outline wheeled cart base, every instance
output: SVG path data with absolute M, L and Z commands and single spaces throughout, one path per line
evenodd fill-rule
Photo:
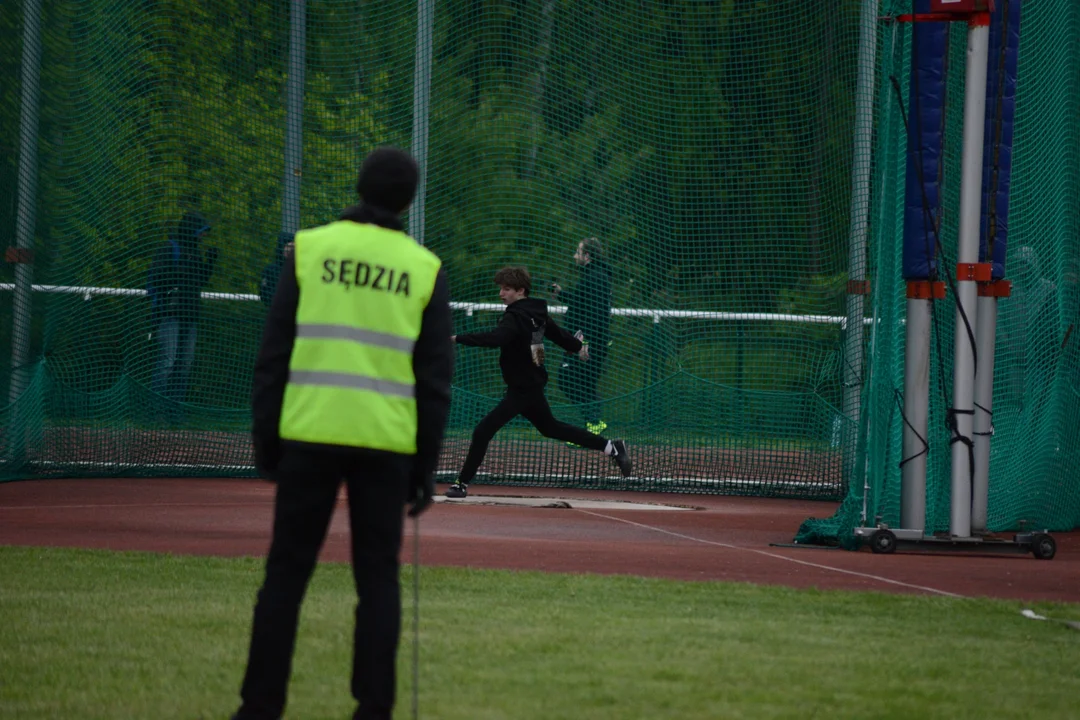
M 877 527 L 856 527 L 853 532 L 861 544 L 868 544 L 875 554 L 890 554 L 899 549 L 915 552 L 935 552 L 981 554 L 1024 554 L 1031 552 L 1036 559 L 1049 560 L 1056 555 L 1056 542 L 1048 532 L 1023 532 L 1014 535 L 1012 540 L 985 536 L 955 537 L 944 533 L 929 535 L 917 530 L 893 529 L 881 525 Z

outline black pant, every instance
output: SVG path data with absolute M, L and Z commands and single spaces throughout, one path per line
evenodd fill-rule
M 399 557 L 411 459 L 404 456 L 373 454 L 358 462 L 287 447 L 278 470 L 273 536 L 263 586 L 258 593 L 248 663 L 241 691 L 243 703 L 233 720 L 278 719 L 284 711 L 300 606 L 331 520 L 339 486 L 344 480 L 348 491 L 353 573 L 359 601 L 356 609 L 351 692 L 359 704 L 355 719 L 390 719 L 395 697 L 395 667 L 400 628 Z
M 584 429 L 561 422 L 554 417 L 542 387 L 528 391 L 508 390 L 504 397 L 489 414 L 482 419 L 474 431 L 470 447 L 458 481 L 467 485 L 472 481 L 485 455 L 489 443 L 496 433 L 518 415 L 522 415 L 546 437 L 574 443 L 583 447 L 602 451 L 606 448 L 607 440 Z
M 599 420 L 601 403 L 597 388 L 606 355 L 606 349 L 598 344 L 595 352 L 590 345 L 590 360 L 582 361 L 575 355 L 566 355 L 558 372 L 557 377 L 558 386 L 569 402 L 577 406 L 582 418 L 588 422 L 595 422 Z

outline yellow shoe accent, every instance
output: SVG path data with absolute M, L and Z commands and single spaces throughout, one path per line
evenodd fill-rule
M 600 420 L 595 423 L 590 423 L 592 422 L 586 424 L 587 429 L 593 434 L 598 435 L 602 433 L 608 426 L 606 422 Z

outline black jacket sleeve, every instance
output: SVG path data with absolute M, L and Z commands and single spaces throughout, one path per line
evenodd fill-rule
M 296 314 L 299 298 L 299 289 L 296 281 L 294 261 L 291 257 L 286 260 L 265 324 L 260 348 L 256 361 L 253 378 L 252 403 L 253 424 L 252 428 L 256 467 L 263 476 L 274 472 L 281 455 L 281 444 L 279 425 L 290 359 L 296 335 Z
M 453 333 L 449 288 L 444 272 L 440 271 L 435 282 L 433 294 L 423 314 L 420 334 L 414 349 L 413 364 L 416 387 L 417 419 L 417 459 L 413 469 L 415 477 L 425 479 L 435 472 L 450 407 L 454 356 L 453 345 L 450 338 Z
M 583 343 L 568 332 L 559 326 L 549 317 L 545 326 L 545 337 L 558 345 L 568 352 L 575 353 L 581 350 Z
M 504 313 L 495 329 L 485 332 L 461 334 L 456 336 L 456 342 L 466 346 L 489 347 L 503 347 L 511 344 L 519 332 L 519 327 L 509 311 Z
M 598 261 L 594 261 L 587 266 L 579 283 L 567 297 L 567 313 L 565 317 L 565 323 L 569 331 L 581 330 L 592 342 L 606 344 L 609 334 L 612 295 L 610 267 Z

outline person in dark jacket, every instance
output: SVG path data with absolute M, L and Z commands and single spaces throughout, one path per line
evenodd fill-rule
M 546 301 L 529 297 L 532 282 L 528 271 L 521 267 L 507 267 L 496 273 L 495 281 L 500 287 L 500 298 L 507 307 L 497 327 L 493 331 L 458 335 L 453 338 L 460 345 L 500 348 L 499 363 L 507 389 L 505 396 L 474 430 L 471 444 L 457 482 L 445 494 L 451 498 L 467 497 L 468 486 L 478 470 L 491 440 L 498 431 L 518 415 L 522 415 L 545 436 L 601 451 L 613 458 L 624 476 L 629 476 L 633 467 L 624 440 L 611 440 L 557 420 L 553 414 L 544 393 L 548 378 L 545 366 L 545 337 L 569 352 L 577 354 L 583 361 L 588 359 L 589 349 L 582 342 L 581 332 L 575 336 L 562 329 L 549 318 Z
M 563 290 L 557 283 L 553 287 L 555 297 L 567 305 L 565 325 L 570 331 L 582 333 L 589 346 L 589 362 L 583 362 L 570 352 L 565 356 L 557 376 L 558 386 L 569 401 L 577 407 L 590 432 L 599 434 L 608 427 L 600 416 L 601 405 L 597 387 L 606 359 L 610 343 L 610 325 L 612 301 L 611 269 L 603 258 L 602 246 L 596 238 L 586 238 L 580 242 L 574 255 L 574 260 L 582 268 L 580 281 L 572 290 Z
M 158 355 L 150 388 L 156 393 L 176 402 L 184 402 L 194 358 L 201 292 L 206 286 L 213 272 L 218 255 L 218 248 L 209 247 L 204 256 L 201 245 L 212 228 L 203 215 L 195 211 L 188 211 L 182 217 L 175 231 L 168 240 L 155 254 L 149 272 L 147 291 L 151 304 L 151 323 L 158 347 Z
M 259 294 L 260 300 L 269 307 L 273 299 L 285 260 L 291 255 L 294 245 L 295 233 L 283 231 L 279 233 L 274 259 L 265 268 L 260 281 Z
M 412 200 L 419 175 L 415 161 L 397 148 L 379 148 L 365 158 L 356 184 L 362 203 L 345 211 L 338 223 L 297 233 L 295 249 L 287 258 L 267 318 L 253 377 L 252 403 L 254 460 L 259 474 L 277 483 L 272 540 L 255 610 L 247 668 L 241 689 L 242 705 L 233 720 L 280 718 L 284 710 L 300 606 L 330 522 L 341 483 L 348 492 L 353 571 L 359 602 L 356 608 L 351 690 L 358 703 L 354 719 L 391 719 L 395 696 L 395 668 L 400 629 L 399 561 L 406 504 L 414 516 L 424 511 L 435 498 L 434 474 L 450 405 L 454 353 L 448 284 L 436 258 L 404 234 L 400 216 Z M 335 436 L 335 441 L 286 439 L 301 435 L 309 438 Z M 393 273 L 396 268 L 396 283 L 382 277 Z M 339 271 L 332 282 L 323 275 Z M 388 314 L 399 318 L 386 325 Z

